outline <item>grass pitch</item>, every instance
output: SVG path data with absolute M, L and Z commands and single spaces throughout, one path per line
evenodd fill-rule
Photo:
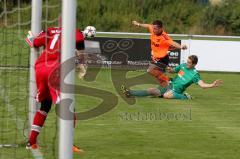
M 117 105 L 111 111 L 91 119 L 78 121 L 74 133 L 74 143 L 85 150 L 84 155 L 74 154 L 74 158 L 93 159 L 99 158 L 104 159 L 160 159 L 231 159 L 238 159 L 240 155 L 240 148 L 239 144 L 240 140 L 240 90 L 239 92 L 240 84 L 239 80 L 240 74 L 234 73 L 210 73 L 202 72 L 201 77 L 207 82 L 211 82 L 215 79 L 224 79 L 224 84 L 220 88 L 204 90 L 195 85 L 186 90 L 194 97 L 194 100 L 170 100 L 146 97 L 142 98 L 136 98 L 135 104 L 127 104 L 116 91 L 112 82 L 110 69 L 102 69 L 98 74 L 96 80 L 89 82 L 82 80 L 76 78 L 77 84 L 106 91 L 111 93 L 117 96 Z M 8 159 L 17 158 L 22 159 L 33 158 L 31 152 L 26 150 L 24 143 L 26 132 L 22 131 L 27 128 L 26 124 L 28 121 L 28 71 L 21 70 L 17 71 L 9 70 L 0 70 L 1 77 L 0 84 L 1 88 L 0 109 L 0 144 L 17 144 L 18 148 L 0 148 L 0 158 Z M 58 158 L 58 146 L 57 121 L 54 106 L 49 114 L 44 128 L 39 137 L 39 143 L 45 158 L 50 159 Z M 83 95 L 76 95 L 76 108 L 77 112 L 85 112 L 96 107 L 103 100 L 93 96 Z M 149 87 L 149 83 L 131 87 L 135 89 L 143 89 Z M 142 72 L 129 72 L 128 77 L 138 76 Z M 108 94 L 103 94 L 104 100 L 112 100 Z

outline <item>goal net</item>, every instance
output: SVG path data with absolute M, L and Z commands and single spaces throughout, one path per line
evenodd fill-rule
M 30 51 L 29 47 L 25 42 L 25 38 L 31 27 L 31 0 L 0 0 L 0 120 L 0 157 L 5 159 L 9 158 L 57 158 L 57 120 L 56 115 L 53 110 L 50 113 L 43 129 L 39 137 L 39 145 L 44 148 L 42 154 L 34 154 L 30 151 L 25 150 L 25 148 L 28 136 L 29 124 L 29 106 L 28 102 L 29 96 L 35 96 L 33 94 L 29 95 L 29 75 L 30 61 L 29 63 L 30 55 Z M 59 0 L 46 0 L 43 1 L 42 10 L 42 27 L 43 29 L 49 26 L 55 26 L 58 22 L 58 18 L 61 8 L 61 4 Z

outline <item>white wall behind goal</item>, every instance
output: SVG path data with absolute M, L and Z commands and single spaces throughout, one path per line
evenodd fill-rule
M 182 40 L 182 44 L 187 44 L 189 48 L 185 51 L 182 51 L 181 59 L 181 63 L 186 62 L 188 55 L 190 55 L 194 54 L 198 56 L 199 60 L 198 64 L 196 68 L 199 70 L 204 71 L 213 71 L 240 72 L 240 42 L 226 41 L 201 40 Z

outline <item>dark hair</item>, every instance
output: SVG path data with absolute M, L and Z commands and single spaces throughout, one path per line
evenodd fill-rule
M 151 24 L 156 25 L 160 28 L 164 27 L 163 26 L 163 25 L 162 21 L 158 20 L 156 20 Z
M 188 57 L 192 62 L 192 64 L 197 64 L 198 62 L 198 57 L 195 55 L 191 55 Z

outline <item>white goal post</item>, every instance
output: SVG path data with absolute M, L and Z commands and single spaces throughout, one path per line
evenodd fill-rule
M 62 0 L 62 29 L 63 27 L 62 36 L 62 43 L 61 60 L 61 64 L 62 64 L 68 60 L 73 58 L 75 54 L 75 47 L 76 27 L 76 0 Z M 73 156 L 72 152 L 73 140 L 73 113 L 65 112 L 65 111 L 64 107 L 68 107 L 64 102 L 60 102 L 60 106 L 59 125 L 59 159 L 71 159 Z M 64 81 L 64 83 L 70 84 L 74 84 L 75 82 L 74 77 L 75 79 L 75 70 L 71 70 L 71 72 L 66 72 L 68 68 L 62 67 L 61 68 L 61 81 Z M 70 93 L 63 93 L 65 92 L 65 88 L 63 83 L 61 82 L 61 101 L 65 99 L 72 99 L 73 102 L 71 104 L 71 110 L 73 110 L 75 101 L 74 98 L 74 92 Z M 61 117 L 63 116 L 61 115 L 68 116 L 67 120 Z M 71 64 L 70 62 L 69 65 L 74 65 L 74 61 L 73 59 Z M 64 79 L 63 74 L 67 75 Z M 70 66 L 66 65 L 68 66 L 66 67 L 72 67 Z
M 37 109 L 37 103 L 35 99 L 35 96 L 37 92 L 35 75 L 35 71 L 34 68 L 35 62 L 38 57 L 38 52 L 39 50 L 35 48 L 31 48 L 30 55 L 30 65 L 29 86 L 29 132 L 30 132 L 33 119 Z M 41 27 L 42 15 L 42 0 L 32 0 L 31 23 L 31 30 L 33 34 L 33 35 L 37 35 L 42 29 Z
M 76 0 L 62 0 L 62 29 L 63 27 L 62 36 L 61 64 L 68 60 L 74 57 L 75 53 L 75 45 L 76 23 Z M 64 112 L 66 105 L 60 102 L 59 109 L 61 115 L 58 116 L 59 118 L 59 146 L 58 144 L 59 149 L 59 153 L 58 158 L 61 159 L 69 159 L 73 158 L 72 150 L 73 142 L 73 115 L 71 112 L 72 117 L 70 117 L 68 112 Z M 29 129 L 33 121 L 34 116 L 37 109 L 37 103 L 35 99 L 35 94 L 37 93 L 36 84 L 34 65 L 37 58 L 38 52 L 39 50 L 32 48 L 30 54 L 30 65 L 29 88 Z M 42 30 L 41 26 L 42 18 L 42 0 L 32 0 L 32 7 L 31 30 L 34 35 L 36 35 Z M 67 74 L 64 80 L 65 83 L 70 84 L 74 84 L 75 70 L 73 70 L 70 72 L 63 72 L 67 70 L 65 68 L 61 68 L 61 79 L 63 74 Z M 61 99 L 69 99 L 73 100 L 71 108 L 74 108 L 74 96 L 74 92 L 72 93 L 61 93 Z M 68 119 L 63 118 L 60 116 L 66 114 L 68 115 Z M 61 88 L 62 90 L 62 83 Z

